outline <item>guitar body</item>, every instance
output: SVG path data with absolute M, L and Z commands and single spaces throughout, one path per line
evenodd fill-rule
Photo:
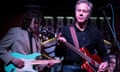
M 32 68 L 32 64 L 28 61 L 33 60 L 37 59 L 36 58 L 36 57 L 42 55 L 39 53 L 35 53 L 27 55 L 23 55 L 19 53 L 13 52 L 15 53 L 11 53 L 12 56 L 16 58 L 23 59 L 21 60 L 25 61 L 25 67 L 24 67 L 21 69 L 17 68 L 12 64 L 10 64 L 4 67 L 5 68 L 5 72 L 38 72 L 36 71 Z
M 71 50 L 83 58 L 83 64 L 81 65 L 81 68 L 87 70 L 88 72 L 97 72 L 98 68 L 101 62 L 102 62 L 101 58 L 98 55 L 95 54 L 92 55 L 89 52 L 86 48 L 80 48 L 80 50 L 78 50 L 78 48 L 75 47 L 68 42 L 65 42 L 65 44 L 67 47 L 70 48 Z M 108 72 L 108 70 L 104 71 L 104 72 Z M 102 72 L 103 72 L 103 71 Z
M 96 71 L 94 65 L 95 67 L 95 62 L 93 61 L 96 61 L 99 65 L 101 62 L 101 58 L 97 55 L 95 54 L 93 55 L 92 56 L 86 48 L 80 48 L 80 51 L 84 53 L 84 54 L 92 59 L 92 64 L 89 64 L 85 59 L 84 62 L 81 66 L 82 68 L 87 70 L 89 72 L 95 72 Z

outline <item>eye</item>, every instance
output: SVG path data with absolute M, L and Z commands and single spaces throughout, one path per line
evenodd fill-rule
M 81 9 L 76 10 L 79 12 L 81 12 Z
M 89 13 L 89 10 L 83 10 L 84 13 Z

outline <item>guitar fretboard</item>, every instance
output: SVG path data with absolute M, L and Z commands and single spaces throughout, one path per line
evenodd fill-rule
M 86 55 L 77 48 L 76 48 L 71 44 L 69 42 L 65 42 L 65 45 L 69 48 L 74 52 L 80 56 L 87 61 L 92 64 L 93 60 L 96 68 L 97 67 L 100 65 L 98 63 Z

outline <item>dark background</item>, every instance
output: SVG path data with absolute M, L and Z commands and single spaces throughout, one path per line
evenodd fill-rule
M 0 1 L 1 5 L 0 3 L 1 7 L 0 5 L 1 9 L 0 11 L 1 17 L 1 22 L 2 22 L 0 26 L 0 30 L 1 28 L 2 30 L 0 33 L 0 37 L 4 32 L 5 28 L 8 29 L 12 23 L 9 23 L 9 22 L 12 18 L 14 21 L 14 23 L 18 22 L 20 21 L 16 21 L 20 19 L 14 20 L 13 18 L 16 18 L 13 16 L 15 16 L 22 12 L 21 11 L 31 8 L 39 9 L 44 15 L 45 16 L 55 16 L 53 17 L 58 16 L 74 16 L 74 5 L 76 1 L 77 0 L 2 0 Z M 104 14 L 103 16 L 103 11 L 105 11 L 107 15 L 108 16 L 115 19 L 114 23 L 115 27 L 118 37 L 120 37 L 120 29 L 119 31 L 120 23 L 120 4 L 119 0 L 88 0 L 91 1 L 94 5 L 93 16 L 101 17 L 102 16 L 103 18 Z M 111 4 L 114 11 L 114 17 L 112 17 L 112 11 L 109 5 Z M 118 38 L 119 39 L 120 41 L 120 38 Z
M 8 14 L 13 13 L 13 14 L 19 10 L 25 8 L 31 7 L 38 8 L 46 15 L 69 15 L 73 14 L 74 10 L 74 5 L 76 0 L 6 0 L 2 1 L 2 0 L 1 1 L 2 6 L 1 4 L 2 10 L 2 12 Z M 91 0 L 89 1 L 93 2 L 94 6 L 94 10 L 96 11 L 104 7 L 108 4 L 112 4 L 114 8 L 119 8 L 120 2 L 117 2 L 120 0 Z
M 3 23 L 0 23 L 0 39 L 2 38 L 9 28 L 20 22 L 21 21 L 19 21 L 21 17 L 16 17 L 18 18 L 14 17 L 17 15 L 19 16 L 18 14 L 22 11 L 26 9 L 33 8 L 39 9 L 44 15 L 45 16 L 73 16 L 74 14 L 74 5 L 76 1 L 77 0 L 0 0 L 0 8 L 1 6 L 0 14 L 1 19 L 0 21 Z M 120 26 L 120 1 L 118 0 L 90 0 L 94 5 L 93 17 L 94 16 L 95 16 L 99 17 L 104 16 L 103 13 L 103 11 L 105 11 L 107 15 L 108 16 L 112 18 L 112 19 L 114 18 L 114 24 L 117 36 L 117 39 L 120 43 L 120 28 L 119 30 Z M 110 7 L 107 6 L 111 4 L 114 10 L 114 15 L 114 17 L 112 17 L 113 14 L 110 12 L 112 12 L 110 8 Z M 120 58 L 118 60 L 120 63 Z M 120 55 L 119 53 L 120 53 L 119 51 L 118 55 Z M 10 21 L 12 20 L 13 22 Z M 118 65 L 120 64 L 119 62 Z M 119 65 L 118 68 L 120 67 Z M 118 71 L 120 71 L 119 69 Z M 119 50 L 120 52 L 120 49 Z

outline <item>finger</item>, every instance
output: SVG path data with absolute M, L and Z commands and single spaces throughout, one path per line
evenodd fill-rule
M 22 64 L 18 64 L 17 68 L 18 67 L 19 68 L 23 68 L 25 66 Z
M 62 33 L 59 33 L 57 36 L 57 38 L 62 36 Z

